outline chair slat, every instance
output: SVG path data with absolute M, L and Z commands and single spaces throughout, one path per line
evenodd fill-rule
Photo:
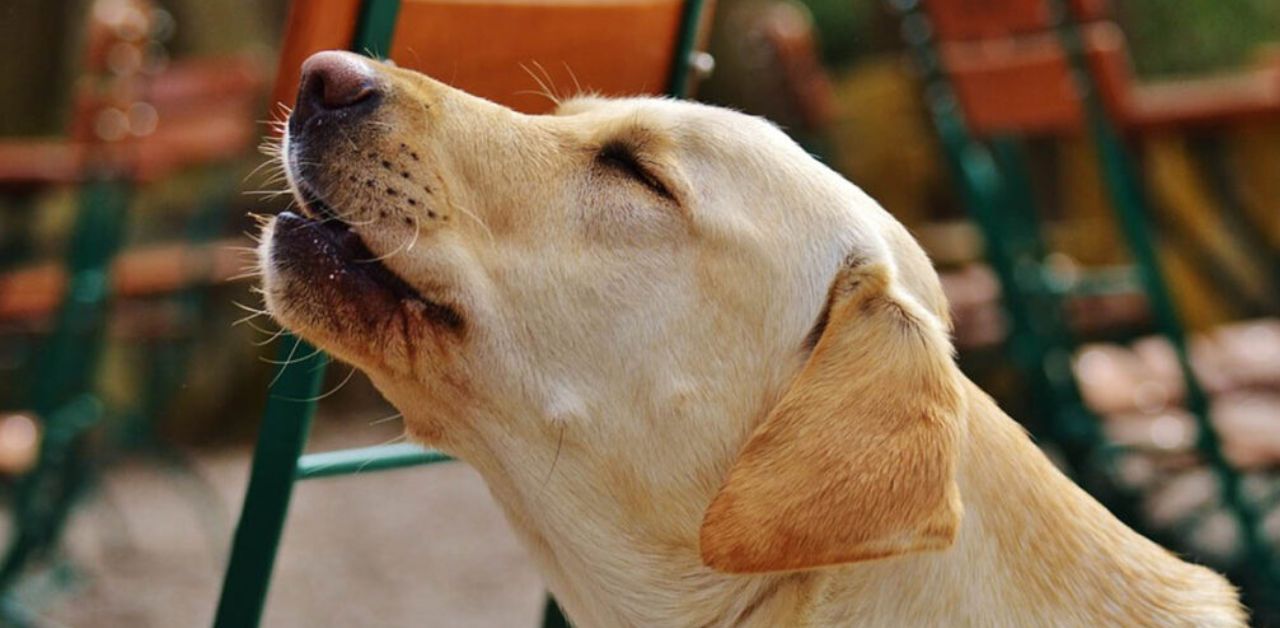
M 528 113 L 548 112 L 555 104 L 540 93 L 539 79 L 550 84 L 546 86 L 563 97 L 584 89 L 606 95 L 666 94 L 684 7 L 683 0 L 604 0 L 592 3 L 569 0 L 544 0 L 514 3 L 497 0 L 408 0 L 403 2 L 391 49 L 391 56 L 399 65 L 415 69 L 471 93 Z
M 1053 27 L 1051 4 L 1046 0 L 925 0 L 924 6 L 940 41 L 964 41 L 1042 32 Z M 1108 0 L 1069 0 L 1068 4 L 1074 18 L 1082 23 L 1106 18 L 1109 11 Z
M 939 45 L 940 57 L 973 132 L 985 136 L 1001 133 L 1033 134 L 1046 133 L 1076 133 L 1083 128 L 1084 114 L 1079 86 L 1074 81 L 1068 59 L 1057 36 L 1051 33 L 1010 38 L 1002 38 L 978 42 L 952 42 Z M 1122 35 L 1110 24 L 1100 24 L 1084 30 L 1085 53 L 1097 73 L 1107 78 L 1099 84 L 1103 101 L 1113 113 L 1121 113 L 1127 107 L 1129 70 Z

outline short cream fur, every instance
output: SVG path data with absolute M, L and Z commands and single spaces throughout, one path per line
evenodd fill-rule
M 1235 591 L 1221 576 L 1181 560 L 1130 530 L 1054 468 L 1014 422 L 961 374 L 952 361 L 947 305 L 929 260 L 903 227 L 859 189 L 813 159 L 768 122 L 715 107 L 658 99 L 574 98 L 548 116 L 524 116 L 403 69 L 362 60 L 383 98 L 375 110 L 333 131 L 343 139 L 321 154 L 303 154 L 305 138 L 285 138 L 291 184 L 307 186 L 337 211 L 385 266 L 423 298 L 393 299 L 375 287 L 352 291 L 313 270 L 274 221 L 266 226 L 260 252 L 267 305 L 279 322 L 363 371 L 401 412 L 411 438 L 455 454 L 479 470 L 561 605 L 577 626 L 1238 626 L 1245 620 Z M 444 304 L 463 321 L 456 327 L 442 325 L 426 303 Z M 641 173 L 600 156 L 605 150 L 625 150 Z

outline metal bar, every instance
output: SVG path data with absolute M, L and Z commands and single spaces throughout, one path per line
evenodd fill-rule
M 702 11 L 706 0 L 686 0 L 683 9 L 675 53 L 673 57 L 670 83 L 667 90 L 669 95 L 676 98 L 685 98 L 688 94 L 690 73 L 696 46 L 702 23 Z
M 275 559 L 293 488 L 295 466 L 307 439 L 315 406 L 314 402 L 296 400 L 315 398 L 319 392 L 328 358 L 312 349 L 307 343 L 286 334 L 280 345 L 281 371 L 269 397 L 253 458 L 250 477 L 243 508 L 233 539 L 232 549 L 214 622 L 214 628 L 250 628 L 258 625 L 264 608 Z
M 424 448 L 411 444 L 396 444 L 309 454 L 298 459 L 295 472 L 295 479 L 300 480 L 329 477 L 340 475 L 391 470 L 420 465 L 451 461 L 451 457 L 441 452 Z
M 89 387 L 97 362 L 111 288 L 109 279 L 110 265 L 120 247 L 131 194 L 129 185 L 117 181 L 99 180 L 88 183 L 81 194 L 79 212 L 67 255 L 68 281 L 52 335 L 41 349 L 41 358 L 28 405 L 40 416 L 46 415 Z
M 67 410 L 84 405 L 80 400 L 91 389 L 102 349 L 102 339 L 110 296 L 109 268 L 121 245 L 131 193 L 129 185 L 113 179 L 103 177 L 87 183 L 81 193 L 80 203 L 67 254 L 68 281 L 52 335 L 40 346 L 39 361 L 27 403 L 43 423 L 46 436 L 35 467 L 19 480 L 13 502 L 14 524 L 0 569 L 0 594 L 8 595 L 30 560 L 48 551 L 59 539 L 66 509 L 85 481 L 85 463 L 74 458 L 79 437 L 91 424 L 78 420 L 87 413 Z M 101 409 L 91 414 L 94 419 L 101 416 Z
M 400 7 L 400 0 L 366 0 L 361 10 L 358 21 L 352 50 L 380 59 L 386 58 L 389 52 Z

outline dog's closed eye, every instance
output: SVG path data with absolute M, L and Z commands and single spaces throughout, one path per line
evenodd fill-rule
M 597 164 L 614 171 L 640 183 L 656 194 L 668 200 L 676 201 L 675 196 L 665 184 L 642 161 L 629 146 L 620 142 L 611 142 L 606 144 L 601 148 L 596 157 Z

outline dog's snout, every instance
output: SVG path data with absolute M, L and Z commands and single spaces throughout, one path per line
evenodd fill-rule
M 310 121 L 326 114 L 363 112 L 371 110 L 378 100 L 379 92 L 378 85 L 372 70 L 363 58 L 352 53 L 325 51 L 313 55 L 304 62 L 302 69 L 302 78 L 295 108 L 290 118 L 291 132 L 298 132 Z

